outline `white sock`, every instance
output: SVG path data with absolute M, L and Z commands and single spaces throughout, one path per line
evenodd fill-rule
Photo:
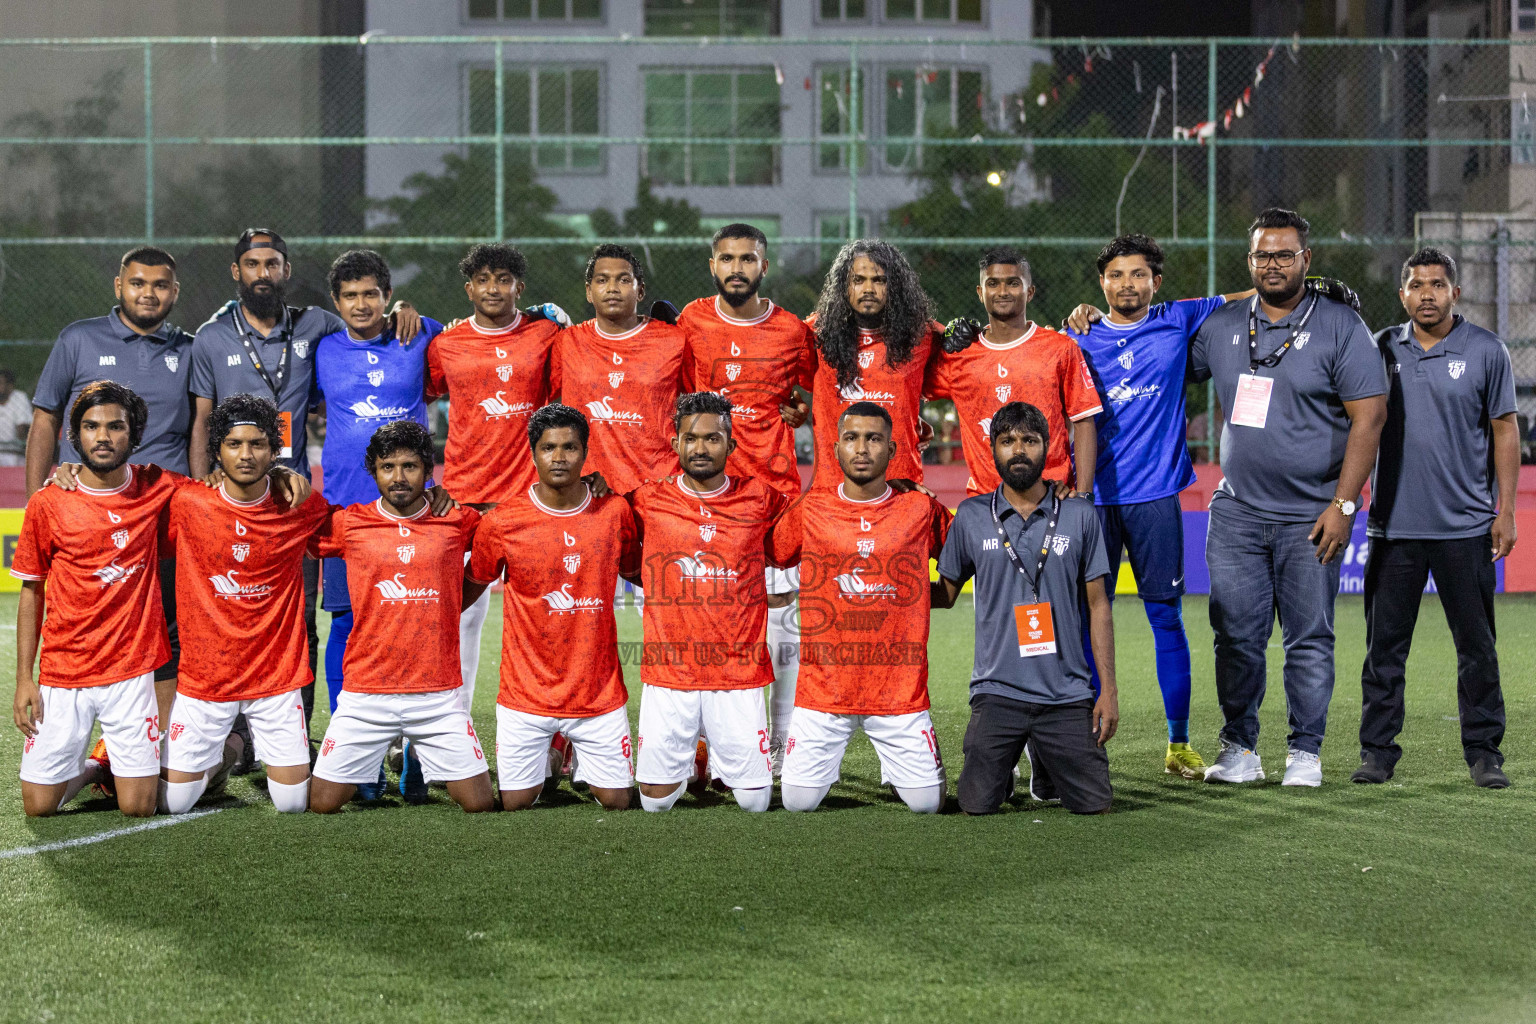
M 788 811 L 811 811 L 816 809 L 830 790 L 831 784 L 815 787 L 804 787 L 787 784 L 781 784 L 781 795 L 784 809 Z
M 309 778 L 298 784 L 284 784 L 268 779 L 268 792 L 278 813 L 303 813 L 307 808 Z
M 488 588 L 473 604 L 463 609 L 460 619 L 460 654 L 462 690 L 460 695 L 466 714 L 471 711 L 481 651 L 481 639 L 489 608 L 490 593 Z
M 774 682 L 770 691 L 770 720 L 771 742 L 774 747 L 781 747 L 787 738 L 794 702 L 799 663 L 798 603 L 794 602 L 784 607 L 768 609 L 766 638 L 774 669 Z
M 207 787 L 207 778 L 205 777 L 189 782 L 182 783 L 170 782 L 165 783 L 165 804 L 167 812 L 171 814 L 181 814 L 190 812 Z
M 102 772 L 94 762 L 88 762 L 91 766 L 85 771 L 78 775 L 67 783 L 64 792 L 57 809 L 62 810 L 64 806 L 78 794 L 83 788 L 100 780 Z
M 772 786 L 765 786 L 756 788 L 733 788 L 733 792 L 740 807 L 746 811 L 756 813 L 767 811 L 771 802 Z
M 898 794 L 911 810 L 916 813 L 927 814 L 938 813 L 944 806 L 946 786 L 941 783 L 926 787 L 895 787 Z
M 686 789 L 685 785 L 680 784 L 672 793 L 664 797 L 649 797 L 641 790 L 640 797 L 642 808 L 648 812 L 663 812 L 671 809 L 681 797 Z

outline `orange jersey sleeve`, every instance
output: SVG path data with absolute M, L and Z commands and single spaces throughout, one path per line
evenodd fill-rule
M 170 652 L 161 602 L 158 570 L 163 519 L 173 495 L 188 479 L 152 466 L 130 466 L 123 485 L 104 491 L 81 486 L 71 493 L 51 486 L 40 489 L 29 499 L 11 566 L 12 575 L 24 580 L 45 581 L 38 681 L 44 686 L 82 688 L 116 683 L 149 672 L 169 660 Z
M 678 472 L 678 462 L 670 444 L 676 400 L 679 395 L 688 346 L 681 327 L 648 319 L 621 335 L 605 335 L 592 320 L 564 330 L 558 341 L 559 385 L 561 401 L 586 415 L 592 430 L 584 472 L 600 472 L 614 494 L 627 494 L 642 483 Z
M 560 330 L 551 320 L 529 320 L 520 313 L 506 329 L 492 330 L 478 326 L 473 317 L 435 336 L 428 351 L 429 394 L 448 394 L 450 405 L 443 485 L 456 499 L 468 503 L 496 503 L 523 492 L 537 479 L 527 438 L 527 423 L 531 414 L 550 400 L 552 356 Z
M 499 506 L 480 523 L 470 561 L 470 577 L 481 582 L 505 573 L 499 703 L 524 713 L 557 718 L 593 717 L 623 706 L 628 699 L 618 658 L 617 635 L 612 604 L 621 563 L 637 546 L 637 533 L 629 506 L 620 496 L 589 497 L 574 510 L 553 510 L 541 504 L 531 491 Z

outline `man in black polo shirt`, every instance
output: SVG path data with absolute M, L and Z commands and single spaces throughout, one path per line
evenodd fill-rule
M 1453 313 L 1460 293 L 1453 257 L 1427 247 L 1405 261 L 1399 295 L 1410 321 L 1377 333 L 1376 340 L 1389 374 L 1388 416 L 1376 465 L 1368 530 L 1371 539 L 1364 590 L 1368 649 L 1362 673 L 1361 765 L 1351 781 L 1378 784 L 1391 778 L 1402 751 L 1395 740 L 1404 723 L 1405 668 L 1424 586 L 1432 573 L 1457 651 L 1459 716 L 1464 755 L 1476 786 L 1506 788 L 1500 745 L 1506 725 L 1494 630 L 1495 562 L 1510 553 L 1517 537 L 1514 516 L 1520 457 L 1516 399 L 1510 356 L 1500 338 Z
M 1108 811 L 1112 797 L 1105 746 L 1119 724 L 1111 608 L 1107 594 L 1108 562 L 1093 502 L 1059 497 L 1042 477 L 1049 440 L 1048 424 L 1039 408 L 1012 401 L 993 414 L 990 437 L 994 462 L 1002 483 L 997 490 L 961 503 L 937 564 L 941 580 L 935 588 L 935 604 L 952 607 L 965 580 L 975 577 L 975 646 L 971 693 L 972 716 L 964 740 L 965 759 L 958 787 L 959 805 L 969 814 L 996 813 L 1012 788 L 1012 774 L 1028 741 L 1033 759 L 1050 776 L 1065 808 L 1078 814 Z M 1086 592 L 1093 653 L 1102 685 L 1095 696 L 1081 639 L 1079 593 Z
M 188 390 L 193 335 L 168 322 L 179 292 L 174 258 L 163 249 L 145 245 L 126 252 L 113 285 L 118 303 L 107 316 L 72 322 L 60 334 L 47 359 L 33 397 L 34 413 L 26 449 L 26 488 L 29 497 L 46 482 L 54 467 L 56 447 L 62 445 L 60 462 L 85 462 L 67 439 L 60 441 L 60 429 L 66 414 L 87 384 L 106 378 L 126 386 L 146 401 L 148 417 L 141 445 L 133 459 L 185 475 L 189 470 L 188 440 L 192 405 Z M 160 722 L 168 722 L 170 705 L 175 694 L 180 651 L 175 602 L 175 558 L 160 561 L 161 595 L 170 638 L 171 659 L 154 673 Z

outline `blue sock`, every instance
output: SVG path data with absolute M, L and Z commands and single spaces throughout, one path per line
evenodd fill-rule
M 353 615 L 350 610 L 340 614 L 332 613 L 331 624 L 325 652 L 325 667 L 329 697 L 330 710 L 334 714 L 343 685 L 343 669 L 345 649 L 353 626 Z
M 1188 723 L 1191 693 L 1191 662 L 1189 646 L 1182 622 L 1180 598 L 1167 601 L 1145 601 L 1144 606 L 1153 633 L 1156 671 L 1167 718 L 1170 742 L 1188 742 Z

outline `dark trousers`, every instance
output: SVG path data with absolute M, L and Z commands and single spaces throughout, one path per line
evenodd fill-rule
M 178 674 L 180 653 L 179 631 L 177 623 L 176 584 L 176 561 L 173 557 L 159 560 L 159 572 L 162 607 L 166 623 L 168 639 L 171 653 L 170 660 L 155 670 L 154 677 L 158 682 L 176 678 Z
M 1092 702 L 1087 700 L 1061 705 L 1031 703 L 990 694 L 978 694 L 971 699 L 972 713 L 963 744 L 964 762 L 957 789 L 959 804 L 968 815 L 996 813 L 1012 789 L 1012 772 L 1028 741 L 1031 753 L 1051 778 L 1065 808 L 1076 813 L 1099 813 L 1109 808 L 1112 798 L 1107 755 L 1092 733 Z
M 1468 765 L 1489 754 L 1502 763 L 1499 747 L 1505 731 L 1505 715 L 1495 643 L 1494 598 L 1496 576 L 1491 557 L 1491 537 L 1449 540 L 1372 540 L 1367 560 L 1364 594 L 1368 649 L 1362 672 L 1362 716 L 1360 734 L 1362 757 L 1369 752 L 1393 766 L 1403 753 L 1396 741 L 1404 722 L 1405 670 L 1424 586 L 1432 573 L 1457 651 L 1457 691 L 1462 743 Z

